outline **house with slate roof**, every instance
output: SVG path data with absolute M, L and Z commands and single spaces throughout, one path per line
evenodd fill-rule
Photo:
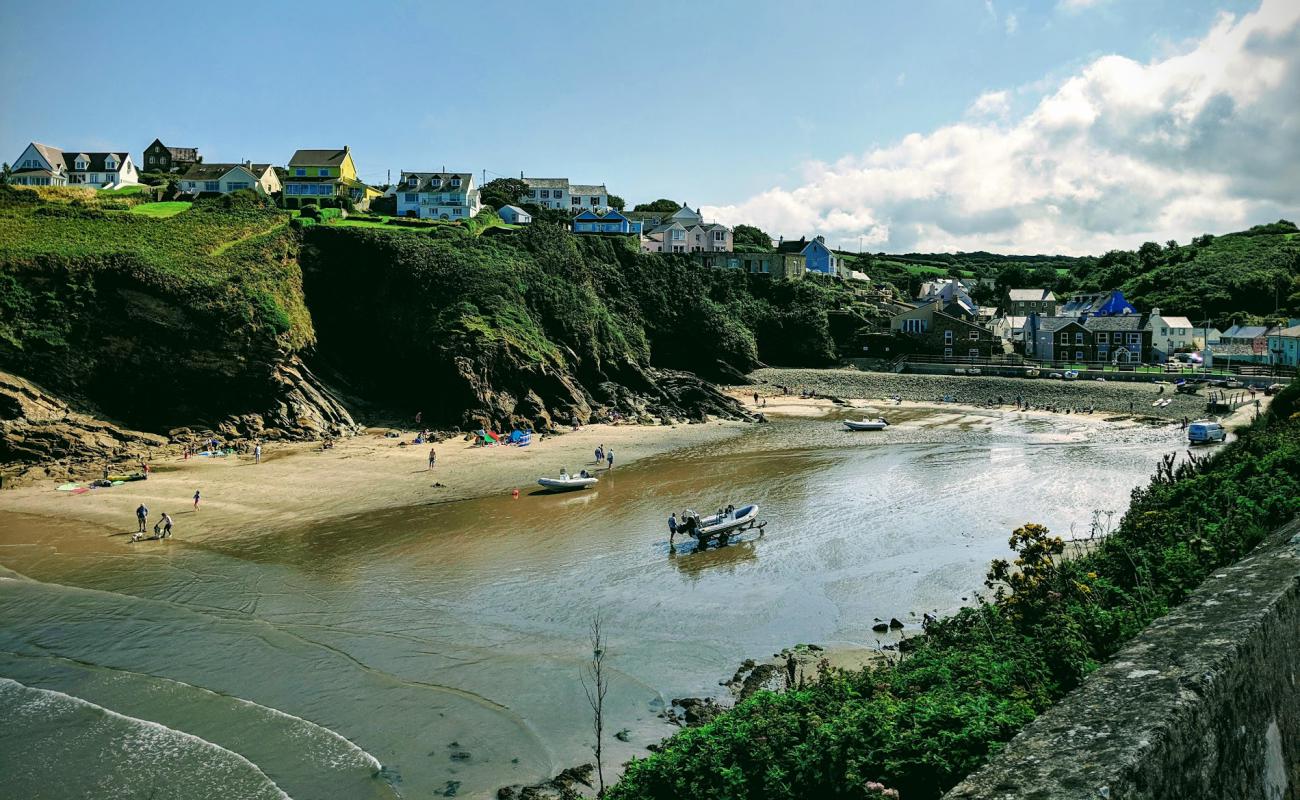
M 187 194 L 218 193 L 225 194 L 244 189 L 251 189 L 260 194 L 269 196 L 282 190 L 281 181 L 273 165 L 268 163 L 256 164 L 250 161 L 239 163 L 192 164 L 179 180 L 180 192 Z
M 819 235 L 810 240 L 803 239 L 786 241 L 782 239 L 775 250 L 779 253 L 797 252 L 805 256 L 806 268 L 809 272 L 813 272 L 835 276 L 840 276 L 842 266 L 840 257 L 826 245 L 824 236 Z
M 1289 327 L 1281 328 L 1270 331 L 1267 337 L 1267 346 L 1272 364 L 1294 368 L 1300 367 L 1300 319 L 1291 319 Z
M 573 232 L 579 234 L 592 234 L 596 233 L 613 234 L 631 234 L 640 235 L 642 231 L 640 222 L 631 221 L 619 211 L 612 209 L 602 215 L 590 210 L 585 210 L 576 216 L 573 221 Z
M 1037 313 L 1042 316 L 1054 316 L 1057 312 L 1057 299 L 1052 291 L 1045 289 L 1017 289 L 1013 288 L 1008 290 L 1003 309 L 1008 316 L 1024 317 L 1031 313 Z
M 1154 359 L 1160 362 L 1166 361 L 1176 352 L 1196 349 L 1198 340 L 1192 323 L 1187 317 L 1164 315 L 1159 308 L 1154 308 L 1149 316 L 1147 324 L 1151 332 L 1151 344 Z
M 1137 313 L 1136 308 L 1124 298 L 1123 293 L 1117 289 L 1104 292 L 1076 294 L 1070 297 L 1064 304 L 1060 306 L 1057 313 L 1064 316 L 1077 316 L 1085 314 L 1091 316 L 1111 316 Z
M 378 190 L 368 186 L 358 178 L 357 169 L 349 147 L 345 145 L 343 149 L 298 149 L 289 161 L 283 194 L 286 207 L 295 208 L 312 203 L 322 206 L 334 206 L 342 197 L 347 197 L 359 208 L 367 208 L 370 200 L 381 195 Z
M 628 218 L 640 224 L 645 232 L 642 239 L 642 252 L 677 253 L 710 252 L 731 252 L 733 248 L 733 235 L 731 229 L 718 223 L 705 222 L 699 211 L 685 205 L 673 213 L 655 212 L 628 212 Z
M 160 139 L 155 139 L 143 152 L 142 170 L 149 172 L 184 172 L 191 166 L 202 161 L 197 148 L 187 147 L 170 147 L 163 144 Z
M 127 151 L 110 152 L 66 151 L 54 147 L 32 142 L 13 163 L 11 181 L 14 185 L 43 186 L 84 186 L 90 188 L 115 188 L 139 183 L 137 168 Z
M 575 212 L 587 210 L 602 213 L 609 209 L 609 194 L 605 185 L 571 184 L 567 178 L 531 178 L 520 176 L 529 188 L 522 201 L 545 208 Z
M 1025 320 L 1022 330 L 1026 357 L 1047 361 L 1082 363 L 1101 362 L 1116 364 L 1135 364 L 1151 361 L 1151 331 L 1147 325 L 1147 316 L 1139 314 L 1089 317 L 1062 315 L 1047 318 L 1031 313 Z
M 461 220 L 473 217 L 482 209 L 480 194 L 472 173 L 430 172 L 403 171 L 395 188 L 397 215 L 427 219 Z

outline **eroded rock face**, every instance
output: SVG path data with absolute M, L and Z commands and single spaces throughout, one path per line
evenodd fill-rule
M 350 435 L 358 426 L 351 414 L 298 357 L 294 356 L 276 365 L 271 375 L 272 399 L 270 406 L 263 412 L 231 416 L 216 427 L 225 437 L 234 439 L 311 440 L 329 436 Z
M 0 459 L 9 480 L 19 481 L 42 478 L 61 478 L 99 472 L 104 465 L 149 458 L 167 446 L 168 440 L 162 436 L 119 427 L 74 410 L 33 383 L 8 373 L 0 372 Z

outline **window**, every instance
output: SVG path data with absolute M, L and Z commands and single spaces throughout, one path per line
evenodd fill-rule
M 220 190 L 219 183 L 218 181 L 204 181 L 204 191 L 211 192 L 215 192 Z
M 590 204 L 593 206 L 598 206 L 603 205 L 599 197 L 590 197 Z
M 306 176 L 306 168 L 295 168 L 294 175 L 301 177 Z
M 1062 333 L 1060 336 L 1060 343 L 1063 345 L 1069 345 L 1069 337 L 1068 333 Z
M 545 198 L 549 198 L 550 194 L 549 190 L 543 189 L 540 193 L 540 197 Z
M 714 241 L 719 242 L 725 241 L 725 235 L 723 231 L 713 231 L 713 237 Z
M 459 216 L 463 215 L 463 208 L 458 206 L 453 209 L 453 215 Z
M 975 341 L 979 339 L 979 335 L 978 331 L 971 330 L 968 337 L 970 340 Z
M 1109 342 L 1109 333 L 1101 332 L 1096 334 L 1096 338 L 1098 345 L 1107 345 Z
M 944 358 L 952 358 L 952 347 L 948 347 L 944 349 Z
M 674 230 L 673 229 L 671 239 L 680 241 L 685 239 L 685 230 Z
M 155 164 L 156 162 L 156 157 L 152 155 L 151 154 L 148 158 L 148 163 L 151 164 Z
M 1083 361 L 1084 355 L 1083 351 L 1075 351 L 1074 357 L 1076 361 Z
M 227 185 L 227 191 L 235 191 L 250 188 L 250 184 L 247 182 L 229 182 Z
M 539 195 L 537 195 L 537 190 L 533 189 L 530 189 L 527 195 L 531 198 L 535 198 Z
M 968 349 L 968 356 L 972 358 L 979 358 L 979 350 L 975 348 Z
M 944 345 L 952 345 L 953 341 L 953 331 L 949 329 L 944 331 Z
M 80 159 L 75 162 L 74 166 L 76 170 L 81 171 L 85 171 L 88 167 L 88 163 L 85 161 Z
M 581 206 L 581 198 L 577 196 L 571 197 L 571 206 Z
M 441 188 L 441 178 L 437 177 L 430 178 L 430 186 L 434 188 Z
M 328 168 L 319 168 L 317 173 L 318 177 L 330 177 L 330 172 Z
M 418 193 L 404 193 L 404 201 L 408 203 L 416 203 L 418 199 Z
M 460 177 L 455 177 L 450 180 L 450 185 L 454 188 L 458 188 L 461 183 Z
M 1084 336 L 1083 332 L 1075 332 L 1075 344 L 1083 344 L 1084 340 Z
M 414 175 L 409 175 L 407 181 L 409 186 L 414 186 L 418 185 L 418 180 L 419 182 L 418 176 Z
M 1128 341 L 1130 345 L 1139 344 L 1141 340 L 1140 334 L 1134 333 L 1129 333 L 1128 336 Z
M 1163 336 L 1167 336 L 1169 331 L 1167 327 L 1162 327 L 1161 330 L 1161 335 Z
M 185 187 L 192 190 L 196 188 L 196 182 L 192 181 L 185 181 Z

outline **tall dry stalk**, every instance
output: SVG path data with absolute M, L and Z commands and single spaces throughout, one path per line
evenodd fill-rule
M 606 651 L 601 618 L 598 612 L 593 618 L 590 626 L 589 637 L 592 653 L 590 662 L 580 670 L 580 680 L 593 714 L 593 730 L 595 738 L 594 750 L 598 780 L 598 797 L 603 796 L 605 792 L 605 783 L 603 773 L 603 706 L 608 686 L 603 670 Z

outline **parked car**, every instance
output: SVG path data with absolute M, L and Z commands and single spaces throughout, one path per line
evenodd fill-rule
M 1227 432 L 1220 423 L 1207 420 L 1193 422 L 1188 428 L 1188 440 L 1190 444 L 1206 444 L 1226 441 Z
M 1285 388 L 1285 385 L 1280 383 L 1274 383 L 1264 388 L 1263 392 L 1267 396 L 1271 396 Z

